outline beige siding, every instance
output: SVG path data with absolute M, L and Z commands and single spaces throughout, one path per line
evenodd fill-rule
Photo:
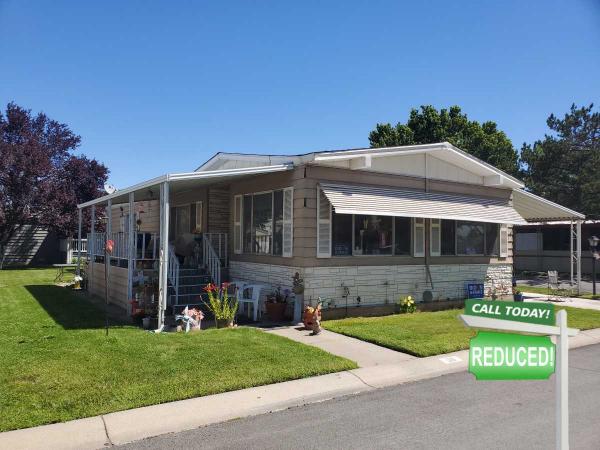
M 233 237 L 233 195 L 259 192 L 293 186 L 294 190 L 294 229 L 293 236 L 294 246 L 292 258 L 286 258 L 262 255 L 234 255 L 231 250 L 230 260 L 250 263 L 250 262 L 300 267 L 325 267 L 351 265 L 371 266 L 386 265 L 412 265 L 425 263 L 425 258 L 418 258 L 403 256 L 372 256 L 316 258 L 316 207 L 317 183 L 322 182 L 337 182 L 370 184 L 391 187 L 419 189 L 426 190 L 426 185 L 431 192 L 442 192 L 509 200 L 510 190 L 437 180 L 425 180 L 419 177 L 403 176 L 309 165 L 299 167 L 292 171 L 259 176 L 231 184 L 229 195 L 229 234 Z M 481 256 L 426 257 L 430 265 L 464 264 L 499 264 L 512 263 L 512 227 L 509 226 L 509 258 L 496 258 Z M 426 249 L 429 245 L 429 232 L 426 231 Z
M 109 285 L 109 302 L 117 305 L 127 310 L 128 302 L 128 295 L 127 291 L 128 285 L 128 269 L 112 266 L 111 265 L 109 273 L 110 274 Z M 91 283 L 91 294 L 104 298 L 105 294 L 105 265 L 102 263 L 91 263 L 87 273 L 92 276 Z
M 229 190 L 224 188 L 210 188 L 208 198 L 208 226 L 207 231 L 211 233 L 229 233 L 230 213 L 229 201 L 230 202 Z
M 155 233 L 159 233 L 160 213 L 160 205 L 158 200 L 148 200 L 150 201 L 134 202 L 134 209 L 137 213 L 144 212 L 139 215 L 142 222 L 139 230 L 143 232 Z M 129 211 L 129 204 L 127 203 L 117 205 L 113 206 L 111 215 L 112 225 L 112 232 L 127 232 L 127 223 L 124 224 L 124 230 L 122 227 L 122 219 Z

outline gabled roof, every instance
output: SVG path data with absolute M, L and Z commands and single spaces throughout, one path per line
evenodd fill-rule
M 322 151 L 293 155 L 269 155 L 230 153 L 219 152 L 199 167 L 197 171 L 210 170 L 226 162 L 235 162 L 240 165 L 262 165 L 279 164 L 290 162 L 297 165 L 305 163 L 320 165 L 327 165 L 342 161 L 348 161 L 350 168 L 367 169 L 371 166 L 371 161 L 375 158 L 380 158 L 421 154 L 428 154 L 433 156 L 437 159 L 482 177 L 484 185 L 497 186 L 504 186 L 508 188 L 524 188 L 524 183 L 514 177 L 447 142 L 439 143 L 379 148 L 363 148 Z

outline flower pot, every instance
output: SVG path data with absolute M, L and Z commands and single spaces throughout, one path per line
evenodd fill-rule
M 513 294 L 513 300 L 516 302 L 523 302 L 523 294 L 521 293 L 517 293 L 519 294 Z
M 282 303 L 266 302 L 266 308 L 267 314 L 270 320 L 274 322 L 279 322 L 283 321 L 284 317 L 284 313 L 286 308 L 286 303 Z
M 232 328 L 233 326 L 233 319 L 216 319 L 216 327 L 219 328 Z

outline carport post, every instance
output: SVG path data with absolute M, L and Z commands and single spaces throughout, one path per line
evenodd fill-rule
M 134 268 L 137 244 L 136 242 L 135 223 L 135 215 L 134 192 L 130 192 L 129 195 L 128 236 L 128 247 L 127 251 L 128 259 L 128 302 L 133 301 L 133 284 Z
M 78 230 L 77 249 L 77 253 L 78 257 L 77 262 L 77 271 L 76 269 L 77 276 L 80 276 L 81 272 L 80 265 L 81 267 L 81 260 L 80 255 L 81 257 L 82 240 L 81 242 L 82 236 L 82 208 L 78 208 Z M 70 264 L 72 262 L 66 261 Z
M 160 239 L 159 262 L 159 293 L 158 316 L 158 330 L 162 330 L 164 323 L 164 315 L 167 303 L 168 293 L 168 261 L 169 211 L 169 182 L 166 181 L 160 184 Z
M 577 251 L 577 292 L 579 296 L 581 293 L 581 235 L 582 221 L 577 219 Z
M 88 276 L 88 294 L 91 294 L 93 287 L 94 269 L 95 263 L 95 256 L 97 251 L 95 248 L 96 239 L 95 241 L 95 232 L 96 210 L 96 206 L 92 204 L 91 208 L 90 231 L 88 242 L 88 249 L 87 254 L 89 271 Z

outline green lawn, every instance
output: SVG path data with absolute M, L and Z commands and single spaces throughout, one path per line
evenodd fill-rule
M 114 326 L 105 337 L 103 313 L 69 290 L 51 285 L 56 271 L 50 269 L 0 270 L 0 412 L 0 431 L 15 429 L 91 416 L 131 408 L 250 387 L 355 368 L 355 363 L 314 348 L 254 329 L 242 327 L 232 330 L 208 330 L 189 335 L 172 333 L 152 334 L 131 326 Z
M 454 309 L 437 312 L 419 312 L 412 314 L 402 314 L 379 317 L 364 317 L 327 321 L 323 322 L 323 327 L 329 330 L 417 356 L 424 357 L 466 349 L 469 347 L 469 339 L 475 335 L 475 330 L 466 328 L 458 317 L 464 310 Z M 600 311 L 566 307 L 568 314 L 568 326 L 576 328 L 587 329 L 600 327 Z M 564 308 L 556 307 L 557 311 Z

